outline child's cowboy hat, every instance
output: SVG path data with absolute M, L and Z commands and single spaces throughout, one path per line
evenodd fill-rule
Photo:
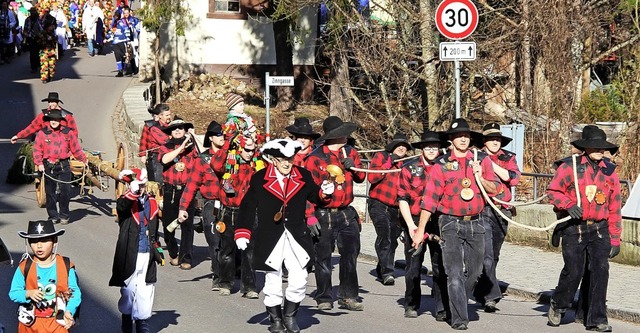
M 59 236 L 65 233 L 65 229 L 61 229 L 56 231 L 54 227 L 53 221 L 49 220 L 43 221 L 29 221 L 28 228 L 27 232 L 19 231 L 18 234 L 21 238 L 30 239 L 38 239 L 43 238 L 54 237 Z

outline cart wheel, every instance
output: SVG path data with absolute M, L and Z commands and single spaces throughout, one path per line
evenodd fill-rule
M 121 143 L 119 146 L 117 155 L 116 160 L 114 164 L 114 168 L 121 171 L 127 168 L 129 164 L 128 161 L 128 149 L 125 144 Z M 125 184 L 121 182 L 116 180 L 116 184 L 115 197 L 117 199 L 124 193 L 126 188 Z

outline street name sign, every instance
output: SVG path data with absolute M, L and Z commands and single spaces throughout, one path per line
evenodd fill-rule
M 269 76 L 268 79 L 267 85 L 270 86 L 294 86 L 294 76 Z
M 467 38 L 474 32 L 477 27 L 479 19 L 479 16 L 477 8 L 471 0 L 444 0 L 437 6 L 435 18 L 436 26 L 440 33 L 447 38 L 453 40 L 459 40 Z
M 476 42 L 441 42 L 439 45 L 439 57 L 440 61 L 471 61 L 476 60 Z

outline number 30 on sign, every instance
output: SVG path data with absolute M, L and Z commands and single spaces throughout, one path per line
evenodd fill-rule
M 471 0 L 445 0 L 439 4 L 436 10 L 435 20 L 437 28 L 441 34 L 449 39 L 456 40 L 460 40 L 469 37 L 475 30 L 478 24 L 478 16 L 479 16 L 477 8 Z

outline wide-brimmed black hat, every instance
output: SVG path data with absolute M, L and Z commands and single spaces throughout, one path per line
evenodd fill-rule
M 61 104 L 65 104 L 59 99 L 59 94 L 56 92 L 49 92 L 47 98 L 40 100 L 43 102 L 56 102 Z
M 396 133 L 393 138 L 392 141 L 388 143 L 385 147 L 385 151 L 389 152 L 390 153 L 399 145 L 400 145 L 404 144 L 407 148 L 408 149 L 412 149 L 411 145 L 408 140 L 407 136 L 403 133 Z
M 168 104 L 160 103 L 162 104 L 157 104 L 155 107 L 151 108 L 148 109 L 148 112 L 155 115 L 158 115 L 163 112 L 166 111 L 170 110 L 170 106 Z
M 607 141 L 606 137 L 606 133 L 601 129 L 594 125 L 588 125 L 583 128 L 582 136 L 583 137 L 570 143 L 575 147 L 583 151 L 588 148 L 609 150 L 611 154 L 615 154 L 618 150 L 620 148 L 616 145 Z
M 49 110 L 46 110 L 44 113 L 45 120 L 60 120 L 64 118 L 63 113 L 62 115 L 62 110 L 58 109 L 53 109 Z
M 449 128 L 445 133 L 447 134 L 451 134 L 467 132 L 479 134 L 478 132 L 472 131 L 467 121 L 463 118 L 456 118 L 451 124 Z
M 271 156 L 272 157 L 286 158 L 288 159 L 292 157 L 299 151 L 302 149 L 302 145 L 300 142 L 296 141 L 295 141 L 288 138 L 284 139 L 278 139 L 272 140 L 264 144 L 260 150 L 262 154 Z
M 411 144 L 413 148 L 421 149 L 425 146 L 430 143 L 438 143 L 441 148 L 446 148 L 449 144 L 447 140 L 447 136 L 444 132 L 428 131 L 422 132 L 420 140 Z
M 508 144 L 512 141 L 512 139 L 503 135 L 502 134 L 500 125 L 497 123 L 489 123 L 483 127 L 482 134 L 483 138 L 497 137 L 501 139 L 501 145 L 504 146 Z
M 326 140 L 329 139 L 344 138 L 349 137 L 357 128 L 357 124 L 350 122 L 343 122 L 343 120 L 336 116 L 331 116 L 324 120 L 323 125 L 323 130 L 324 134 L 318 139 Z
M 315 140 L 321 136 L 321 134 L 313 131 L 313 129 L 308 118 L 304 117 L 294 119 L 294 124 L 289 126 L 285 127 L 286 130 L 293 135 L 310 137 Z
M 204 139 L 203 146 L 204 147 L 211 147 L 211 143 L 210 136 L 219 136 L 223 135 L 222 127 L 219 123 L 215 121 L 211 121 L 207 128 Z
M 172 131 L 176 128 L 180 127 L 184 127 L 186 131 L 187 130 L 194 127 L 192 123 L 185 122 L 184 120 L 178 117 L 176 117 L 168 126 L 162 129 L 163 132 L 170 135 Z
M 32 239 L 37 239 L 51 237 L 59 236 L 65 233 L 65 229 L 61 229 L 56 231 L 54 227 L 53 221 L 49 220 L 45 220 L 43 221 L 29 221 L 27 231 L 19 231 L 18 234 L 21 238 Z

